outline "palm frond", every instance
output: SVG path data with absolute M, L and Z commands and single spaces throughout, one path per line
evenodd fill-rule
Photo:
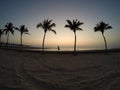
M 65 25 L 66 28 L 70 28 L 71 29 L 70 25 Z
M 40 23 L 38 24 L 37 24 L 36 28 L 42 27 L 43 29 L 43 25 L 44 24 Z
M 94 31 L 96 32 L 99 31 L 98 27 L 94 27 Z
M 11 33 L 14 34 L 14 30 L 10 30 Z
M 72 21 L 74 22 L 72 23 L 74 27 L 75 26 L 77 25 L 77 19 Z
M 21 30 L 17 27 L 15 27 L 15 30 L 19 31 Z
M 83 25 L 85 23 L 81 22 L 78 22 L 79 25 Z
M 107 30 L 108 29 L 112 29 L 112 26 L 107 26 L 105 29 Z
M 25 28 L 24 32 L 28 32 L 28 30 L 29 29 Z
M 71 21 L 70 20 L 66 20 L 68 24 L 68 25 L 72 26 L 73 25 Z
M 53 22 L 51 25 L 50 24 L 48 28 L 51 28 L 56 26 L 55 22 L 54 24 Z
M 77 30 L 81 30 L 82 31 L 84 29 L 80 28 L 75 29 Z
M 51 29 L 48 30 L 51 31 L 55 34 L 57 34 L 55 30 Z
M 47 23 L 49 24 L 54 20 L 50 19 L 52 20 L 47 19 Z
M 9 31 L 6 29 L 5 30 L 4 28 L 3 33 L 5 32 L 6 36 L 7 34 Z
M 3 33 L 3 29 L 0 29 L 0 35 L 4 34 Z

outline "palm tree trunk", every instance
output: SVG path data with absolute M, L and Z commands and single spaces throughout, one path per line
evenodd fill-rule
M 75 37 L 74 46 L 74 52 L 76 55 L 76 32 L 74 32 Z
M 21 35 L 21 47 L 22 45 L 22 33 Z
M 1 34 L 0 37 L 0 45 L 2 46 L 1 38 Z
M 1 34 L 0 36 L 0 44 L 1 42 Z
M 45 40 L 46 32 L 44 34 L 42 46 L 42 53 L 44 53 L 44 44 Z
M 105 43 L 105 54 L 107 54 L 107 48 L 108 50 L 107 46 L 107 42 L 105 37 L 103 33 L 102 35 Z
M 7 38 L 7 45 L 8 47 L 9 37 L 9 33 L 8 31 Z

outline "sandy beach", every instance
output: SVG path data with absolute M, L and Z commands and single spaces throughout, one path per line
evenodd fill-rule
M 71 53 L 66 53 L 62 54 L 56 53 L 50 53 L 42 54 L 38 52 L 28 52 L 24 51 L 10 50 L 0 49 L 0 90 L 120 90 L 120 53 L 111 53 L 107 55 L 103 53 L 99 53 L 95 54 L 96 53 L 89 54 L 91 53 L 78 54 L 75 56 Z

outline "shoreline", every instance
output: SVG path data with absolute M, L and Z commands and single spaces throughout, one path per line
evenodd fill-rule
M 39 49 L 41 48 L 29 47 L 0 47 L 0 49 L 7 50 L 11 50 L 25 52 L 30 52 L 41 53 L 43 52 Z M 94 54 L 97 53 L 95 54 L 100 53 L 105 53 L 105 50 L 78 50 L 77 52 L 76 50 L 76 54 Z M 53 53 L 54 54 L 55 53 L 62 54 L 60 53 L 65 54 L 69 54 L 74 53 L 74 51 L 66 51 L 68 50 L 63 51 L 59 51 L 55 50 L 57 51 L 44 50 L 44 53 Z M 120 52 L 120 48 L 116 48 L 114 49 L 109 49 L 108 48 L 107 53 L 119 53 Z M 38 50 L 37 51 L 37 49 L 38 49 Z

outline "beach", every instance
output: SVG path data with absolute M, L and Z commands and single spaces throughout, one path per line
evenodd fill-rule
M 73 53 L 48 53 L 42 54 L 39 52 L 32 52 L 26 51 L 12 50 L 0 49 L 0 90 L 120 90 L 120 54 L 119 52 L 115 53 L 111 53 L 107 55 L 103 53 L 78 53 L 77 55 L 73 55 Z

